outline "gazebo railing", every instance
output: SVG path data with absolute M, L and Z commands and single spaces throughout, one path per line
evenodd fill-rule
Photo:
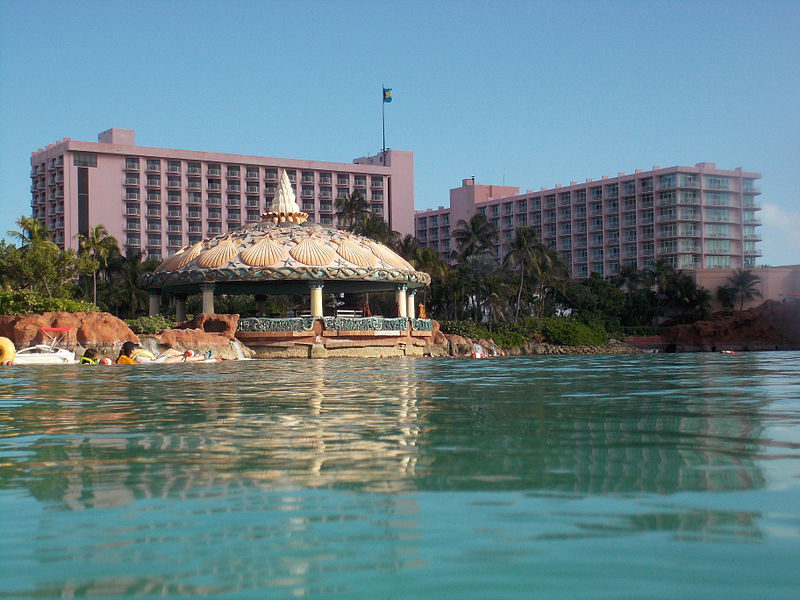
M 318 317 L 324 324 L 326 330 L 349 331 L 405 331 L 410 323 L 412 331 L 432 331 L 432 323 L 430 319 L 399 317 L 392 318 L 382 317 Z M 311 331 L 316 317 L 285 317 L 277 318 L 255 317 L 239 318 L 237 331 L 250 332 Z

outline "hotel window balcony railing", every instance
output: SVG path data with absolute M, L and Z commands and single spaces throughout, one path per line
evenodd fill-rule
M 278 181 L 277 180 L 278 178 L 277 173 L 269 171 L 268 170 L 265 174 L 265 181 L 270 182 Z
M 301 183 L 304 183 L 309 184 L 314 183 L 314 179 L 313 175 L 303 175 L 301 179 Z
M 321 198 L 331 198 L 333 193 L 329 190 L 321 190 L 319 194 L 320 199 Z
M 366 186 L 366 181 L 367 180 L 363 179 L 356 178 L 354 184 L 355 187 L 365 188 Z
M 762 254 L 761 250 L 757 249 L 746 249 L 748 250 L 744 250 L 744 254 L 748 256 L 762 256 Z
M 200 175 L 201 173 L 201 168 L 199 167 L 188 167 L 187 170 L 187 174 L 192 175 Z
M 206 172 L 207 176 L 220 176 L 222 171 L 218 168 L 208 168 Z
M 218 182 L 209 181 L 207 184 L 207 190 L 212 191 L 220 191 L 221 189 L 221 184 Z
M 188 232 L 191 233 L 202 233 L 202 227 L 199 225 L 194 225 L 190 224 L 188 227 Z
M 187 218 L 193 220 L 197 220 L 201 219 L 201 212 L 199 211 L 195 211 L 190 210 L 188 213 Z
M 145 212 L 147 216 L 161 216 L 161 211 L 158 209 L 149 209 Z
M 760 219 L 754 218 L 745 218 L 743 221 L 744 224 L 751 225 L 755 225 L 757 226 L 762 224 Z
M 761 210 L 762 208 L 761 204 L 757 202 L 755 202 L 749 199 L 745 199 L 743 203 L 743 208 L 754 210 Z
M 139 223 L 125 223 L 127 224 L 123 228 L 127 231 L 140 231 L 140 227 Z
M 248 169 L 246 172 L 246 179 L 259 179 L 259 174 L 258 169 Z
M 246 188 L 246 192 L 249 193 L 253 193 L 257 194 L 260 191 L 258 186 L 248 185 Z
M 167 214 L 168 217 L 175 218 L 180 218 L 181 216 L 181 211 L 179 210 L 169 210 Z
M 332 182 L 332 178 L 330 177 L 320 177 L 319 179 L 319 183 L 321 184 L 325 184 L 330 185 Z
M 210 235 L 215 235 L 221 233 L 222 229 L 221 226 L 209 226 L 206 232 Z
M 176 223 L 170 222 L 167 229 L 168 232 L 181 232 L 182 228 L 180 223 Z
M 240 192 L 242 187 L 238 184 L 229 184 L 226 189 L 227 192 Z
M 230 178 L 238 178 L 242 175 L 241 174 L 240 170 L 237 168 L 228 168 L 226 172 L 226 176 Z
M 176 174 L 177 174 L 181 173 L 181 169 L 179 165 L 169 165 L 167 168 L 167 173 Z

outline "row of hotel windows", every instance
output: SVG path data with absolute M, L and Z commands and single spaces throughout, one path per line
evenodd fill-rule
M 313 198 L 317 196 L 321 198 L 333 198 L 332 188 L 320 188 L 319 193 L 315 194 L 314 188 L 303 187 L 299 195 L 302 198 Z M 129 187 L 139 185 L 135 182 L 125 181 L 125 199 L 132 200 L 141 199 L 141 190 L 137 187 Z M 224 191 L 231 192 L 239 192 L 244 191 L 249 194 L 260 194 L 258 185 L 247 185 L 243 191 L 239 184 L 228 184 Z M 200 191 L 202 187 L 199 182 L 195 183 L 190 181 L 186 189 L 190 191 L 189 200 L 201 198 Z M 218 191 L 222 192 L 222 186 L 209 180 L 207 187 L 209 198 L 219 197 Z M 160 202 L 162 195 L 160 189 L 147 189 L 145 198 L 149 201 Z M 373 188 L 370 192 L 368 200 L 373 201 L 383 201 L 384 195 L 382 190 Z M 277 193 L 277 184 L 268 184 L 265 188 L 264 193 L 265 197 L 270 197 Z M 167 197 L 169 202 L 181 202 L 181 196 L 179 192 L 171 191 Z M 349 196 L 350 188 L 338 188 L 335 198 L 339 199 Z M 179 183 L 175 184 L 167 183 L 167 189 L 181 188 Z M 152 187 L 160 187 L 157 183 Z
M 514 227 L 536 226 L 546 223 L 545 232 L 550 235 L 555 235 L 557 230 L 563 235 L 572 233 L 573 228 L 578 232 L 593 231 L 653 224 L 656 214 L 651 209 L 638 215 L 634 213 L 625 215 L 622 219 L 616 215 L 597 217 L 586 220 L 574 220 L 556 222 L 555 215 L 547 215 L 542 219 L 542 213 L 534 213 L 529 223 L 527 214 L 518 214 L 516 220 L 511 216 L 504 217 L 501 224 L 500 219 L 489 219 L 498 231 L 502 228 L 507 240 L 513 236 Z M 681 207 L 680 211 L 670 208 L 662 208 L 657 213 L 657 222 L 682 221 L 698 221 L 739 224 L 740 222 L 755 227 L 760 224 L 753 211 L 745 210 L 740 217 L 738 211 L 732 213 L 728 208 L 706 208 L 702 213 L 698 209 Z M 430 229 L 424 219 L 419 219 L 417 226 L 417 237 L 423 240 L 432 235 L 449 236 L 449 225 L 438 226 L 432 219 Z M 689 229 L 697 225 L 690 223 L 681 223 L 684 228 Z M 443 223 L 450 222 L 443 219 Z M 668 226 L 675 228 L 675 224 Z
M 332 184 L 335 175 L 337 185 L 350 186 L 351 173 L 320 172 L 301 170 L 301 183 L 309 183 Z M 257 180 L 261 178 L 261 167 L 247 166 L 243 168 L 237 165 L 225 165 L 225 174 L 226 178 L 240 178 L 244 172 L 245 178 Z M 182 174 L 182 161 L 174 160 L 167 160 L 166 173 L 171 174 Z M 147 159 L 145 171 L 149 173 L 161 173 L 161 161 L 157 159 Z M 222 163 L 208 163 L 206 167 L 206 176 L 222 176 Z M 186 171 L 187 175 L 200 175 L 203 171 L 201 162 L 187 162 Z M 279 168 L 264 168 L 263 176 L 266 181 L 278 181 Z M 125 158 L 125 171 L 139 171 L 139 158 Z M 354 175 L 354 186 L 366 186 L 367 175 Z M 371 176 L 370 181 L 372 187 L 381 187 L 383 183 L 383 176 Z M 290 182 L 297 183 L 297 169 L 285 169 Z

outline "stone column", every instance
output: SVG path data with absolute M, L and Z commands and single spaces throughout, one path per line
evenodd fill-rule
M 215 287 L 214 284 L 201 284 L 200 288 L 202 295 L 202 312 L 208 314 L 214 314 L 214 291 Z
M 256 310 L 257 316 L 261 317 L 265 317 L 266 305 L 266 295 L 262 294 L 255 295 Z
M 323 301 L 322 292 L 324 285 L 321 283 L 316 282 L 309 284 L 310 292 L 310 312 L 312 317 L 323 317 Z
M 186 320 L 186 310 L 187 294 L 178 294 L 176 297 L 176 321 L 181 322 Z
M 399 313 L 398 316 L 401 317 L 408 317 L 407 308 L 407 303 L 406 296 L 407 284 L 400 284 L 396 288 L 395 298 Z
M 407 296 L 407 317 L 413 319 L 414 319 L 416 314 L 415 311 L 415 298 L 416 290 L 413 289 L 408 291 Z
M 155 290 L 148 290 L 148 298 L 149 302 L 148 311 L 149 316 L 155 316 L 159 314 L 160 310 L 161 296 L 159 291 Z

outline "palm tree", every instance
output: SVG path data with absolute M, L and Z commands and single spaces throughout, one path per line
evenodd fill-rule
M 363 195 L 359 190 L 354 190 L 348 195 L 336 199 L 335 204 L 336 214 L 338 219 L 339 225 L 344 227 L 348 231 L 354 231 L 357 226 L 370 212 L 370 207 Z
M 417 252 L 420 247 L 419 242 L 416 237 L 411 234 L 408 234 L 401 239 L 400 238 L 395 246 L 397 253 L 410 262 L 412 262 Z
M 739 267 L 728 279 L 731 288 L 734 290 L 734 295 L 740 297 L 740 312 L 742 311 L 744 301 L 752 299 L 755 297 L 762 298 L 762 293 L 757 287 L 760 282 L 760 277 L 750 270 L 745 270 Z
M 644 281 L 643 274 L 634 266 L 627 265 L 623 266 L 615 280 L 617 287 L 620 288 L 624 287 L 628 293 L 636 291 Z
M 47 228 L 41 225 L 38 219 L 25 216 L 21 216 L 16 222 L 21 231 L 10 230 L 6 233 L 11 239 L 20 241 L 20 247 L 23 248 L 34 245 L 40 242 L 49 240 L 51 233 Z
M 548 247 L 540 242 L 534 229 L 530 227 L 521 227 L 516 230 L 515 236 L 509 245 L 509 250 L 503 260 L 503 267 L 512 270 L 517 269 L 519 273 L 519 282 L 515 306 L 515 321 L 518 321 L 520 304 L 524 283 L 525 272 L 531 272 L 540 279 L 544 271 L 553 260 L 553 253 L 548 252 Z
M 120 252 L 117 240 L 111 236 L 103 225 L 98 225 L 89 229 L 88 235 L 76 234 L 74 237 L 79 240 L 79 250 L 83 253 L 87 253 L 98 262 L 98 267 L 92 271 L 93 281 L 93 303 L 97 305 L 97 271 L 100 267 L 105 271 L 108 267 L 108 259 L 112 254 Z
M 384 219 L 380 216 L 374 213 L 369 212 L 364 217 L 357 221 L 355 226 L 350 230 L 355 233 L 374 240 L 383 244 L 391 246 L 395 244 L 398 239 L 400 234 L 392 230 Z
M 451 236 L 456 242 L 458 250 L 455 254 L 458 262 L 463 262 L 470 256 L 491 253 L 498 239 L 498 232 L 495 226 L 482 214 L 478 213 L 472 216 L 468 222 L 462 219 L 458 221 L 457 228 L 453 231 Z

